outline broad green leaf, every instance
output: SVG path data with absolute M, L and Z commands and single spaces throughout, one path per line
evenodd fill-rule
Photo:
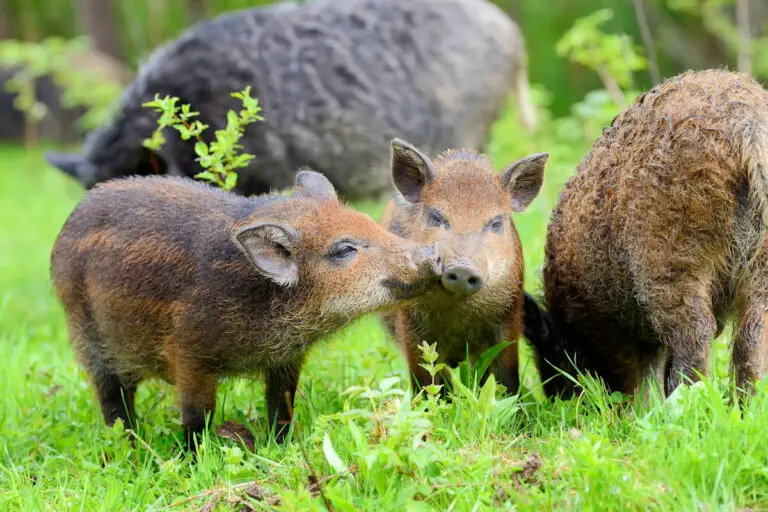
M 208 148 L 206 144 L 198 141 L 195 145 L 195 150 L 196 154 L 202 157 L 202 156 L 206 156 L 210 153 L 208 153 Z
M 227 121 L 229 126 L 236 126 L 239 124 L 239 120 L 237 115 L 234 111 L 230 110 L 229 110 L 227 114 Z
M 338 473 L 343 472 L 346 468 L 346 467 L 336 452 L 329 437 L 327 433 L 324 438 L 323 445 L 323 449 L 326 459 L 333 469 Z
M 520 405 L 518 395 L 503 398 L 503 399 L 496 402 L 493 408 L 491 415 L 494 420 L 496 426 L 503 426 L 509 423 L 513 417 L 521 407 Z
M 214 180 L 216 177 L 214 173 L 207 171 L 203 171 L 203 172 L 196 174 L 194 177 L 198 179 L 209 180 Z
M 481 388 L 478 400 L 478 411 L 481 417 L 485 419 L 489 417 L 495 403 L 495 399 L 496 383 L 494 375 L 491 374 L 486 381 L 482 388 Z
M 231 190 L 236 185 L 238 177 L 237 173 L 233 172 L 230 172 L 227 176 L 225 180 L 225 189 L 227 190 Z
M 382 379 L 379 383 L 379 387 L 382 391 L 386 391 L 396 384 L 400 383 L 400 377 L 394 376 L 396 377 L 389 377 Z
M 494 345 L 485 351 L 483 353 L 478 360 L 477 364 L 475 366 L 478 378 L 482 377 L 493 363 L 505 349 L 512 344 L 509 342 L 505 341 Z
M 367 441 L 365 435 L 357 425 L 354 421 L 348 421 L 348 429 L 353 440 L 354 441 L 356 450 L 359 452 L 357 456 L 360 456 L 369 452 Z
M 400 407 L 398 412 L 398 416 L 402 419 L 406 417 L 411 411 L 411 397 L 412 399 L 410 387 L 408 387 L 400 401 Z
M 355 512 L 358 510 L 353 503 L 349 502 L 340 495 L 340 491 L 338 489 L 331 487 L 332 488 L 327 488 L 324 492 L 326 496 L 337 511 L 338 510 L 344 512 Z
M 461 380 L 461 374 L 459 370 L 450 369 L 452 370 L 449 370 L 454 391 L 469 400 L 473 405 L 477 405 L 477 398 L 474 394 Z
M 120 435 L 124 432 L 125 429 L 124 424 L 122 419 L 118 417 L 115 421 L 111 427 L 113 434 Z

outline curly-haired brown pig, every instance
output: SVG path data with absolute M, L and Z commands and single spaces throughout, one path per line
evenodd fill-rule
M 399 342 L 407 359 L 414 384 L 425 385 L 431 382 L 429 374 L 420 366 L 421 356 L 418 346 L 421 341 L 435 342 L 442 361 L 454 367 L 468 356 L 473 363 L 489 347 L 505 340 L 511 342 L 499 358 L 500 379 L 510 393 L 517 393 L 519 384 L 517 343 L 522 327 L 523 285 L 523 260 L 520 240 L 509 212 L 522 212 L 536 196 L 541 186 L 548 153 L 529 156 L 508 166 L 501 174 L 497 174 L 488 158 L 470 150 L 448 150 L 433 161 L 407 142 L 396 139 L 392 142 L 392 173 L 397 197 L 390 202 L 380 223 L 395 234 L 424 244 L 437 243 L 442 269 L 442 287 L 431 290 L 420 298 L 384 316 L 388 330 Z
M 119 418 L 128 426 L 134 419 L 134 396 L 137 385 L 145 378 L 159 377 L 174 384 L 180 396 L 182 420 L 187 442 L 204 428 L 207 415 L 214 411 L 219 378 L 259 370 L 265 373 L 269 425 L 278 424 L 277 440 L 284 440 L 303 359 L 311 344 L 361 315 L 384 308 L 424 291 L 431 282 L 439 282 L 432 250 L 393 236 L 368 217 L 342 205 L 329 181 L 321 174 L 303 170 L 297 175 L 295 192 L 287 198 L 277 194 L 248 198 L 227 193 L 185 178 L 158 177 L 118 179 L 94 188 L 70 216 L 56 241 L 52 256 L 52 275 L 57 293 L 66 312 L 71 339 L 79 360 L 93 381 L 107 425 Z
M 545 248 L 544 287 L 548 311 L 543 312 L 529 295 L 525 301 L 525 334 L 538 350 L 547 393 L 569 395 L 574 392 L 573 382 L 553 369 L 552 365 L 572 374 L 575 367 L 599 375 L 610 389 L 633 394 L 645 378 L 657 378 L 669 394 L 685 377 L 696 380 L 696 372 L 707 374 L 711 344 L 730 317 L 737 321 L 731 361 L 737 387 L 743 390 L 765 374 L 768 361 L 768 97 L 768 93 L 749 76 L 717 70 L 680 74 L 641 96 L 606 129 L 564 189 L 552 215 Z

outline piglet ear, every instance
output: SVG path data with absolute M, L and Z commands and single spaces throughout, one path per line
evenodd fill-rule
M 437 175 L 430 160 L 415 147 L 406 141 L 396 138 L 391 141 L 392 157 L 392 176 L 395 187 L 406 200 L 411 203 L 419 203 L 423 186 L 433 181 Z
M 265 277 L 282 286 L 287 287 L 295 285 L 298 281 L 298 259 L 297 254 L 300 244 L 300 238 L 297 232 L 290 227 L 277 223 L 261 223 L 241 229 L 236 233 L 235 238 L 238 245 L 245 253 L 257 271 Z
M 324 200 L 338 200 L 336 190 L 326 176 L 318 172 L 306 169 L 299 172 L 296 176 L 295 185 L 302 189 L 303 195 Z
M 536 197 L 541 187 L 543 180 L 543 175 L 546 164 L 549 157 L 549 153 L 540 153 L 528 156 L 509 165 L 502 173 L 501 178 L 502 184 L 511 197 L 513 205 L 513 211 L 520 212 L 524 210 Z

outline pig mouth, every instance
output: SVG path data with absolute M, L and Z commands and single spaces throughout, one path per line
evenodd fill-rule
M 406 300 L 424 294 L 430 286 L 440 284 L 437 280 L 428 283 L 424 282 L 408 283 L 395 279 L 389 278 L 383 280 L 381 283 L 385 288 L 389 290 L 393 297 L 399 300 Z

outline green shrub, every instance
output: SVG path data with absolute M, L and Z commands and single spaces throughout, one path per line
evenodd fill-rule
M 92 72 L 76 68 L 71 64 L 77 54 L 88 51 L 90 43 L 88 39 L 83 37 L 69 40 L 53 37 L 37 43 L 24 42 L 15 40 L 0 40 L 0 66 L 14 70 L 13 74 L 6 84 L 6 90 L 17 94 L 14 104 L 17 109 L 24 112 L 29 122 L 35 124 L 44 120 L 49 109 L 36 98 L 35 89 L 35 80 L 43 76 L 50 76 L 53 81 L 62 91 L 61 103 L 64 108 L 85 107 L 86 113 L 77 122 L 83 130 L 92 129 L 109 119 L 111 105 L 118 99 L 122 89 L 117 83 L 106 81 Z
M 237 183 L 236 169 L 246 167 L 255 155 L 238 152 L 243 147 L 237 143 L 243 135 L 246 126 L 254 122 L 264 120 L 259 114 L 262 110 L 257 99 L 250 96 L 250 86 L 241 92 L 232 93 L 232 96 L 241 100 L 243 107 L 239 114 L 232 111 L 228 112 L 226 129 L 215 131 L 215 139 L 207 144 L 201 136 L 209 126 L 191 118 L 198 116 L 198 112 L 191 111 L 191 106 L 187 104 L 178 105 L 179 98 L 166 96 L 162 98 L 156 95 L 154 101 L 143 104 L 161 114 L 158 122 L 158 126 L 150 139 L 144 141 L 144 147 L 157 151 L 166 141 L 163 132 L 167 127 L 178 131 L 182 140 L 188 140 L 194 137 L 197 141 L 195 145 L 196 159 L 205 170 L 194 177 L 214 184 L 227 191 L 231 190 Z

